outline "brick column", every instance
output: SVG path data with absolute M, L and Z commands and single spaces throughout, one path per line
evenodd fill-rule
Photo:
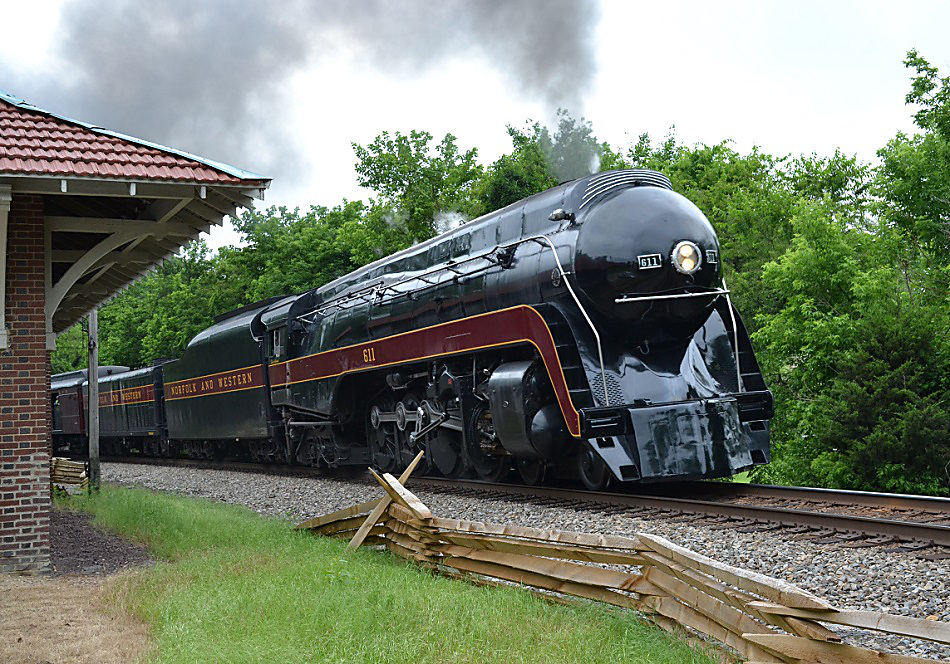
M 19 195 L 14 193 L 8 218 L 7 256 L 6 323 L 10 333 L 10 347 L 0 351 L 0 571 L 44 572 L 50 570 L 49 513 L 50 509 L 48 441 L 49 437 L 49 354 L 46 348 L 44 235 L 43 202 L 41 196 Z

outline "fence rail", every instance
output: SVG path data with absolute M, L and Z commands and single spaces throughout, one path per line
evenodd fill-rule
M 786 582 L 719 562 L 650 533 L 624 537 L 455 520 L 436 516 L 404 486 L 415 464 L 398 479 L 388 474 L 375 475 L 386 494 L 381 500 L 362 503 L 303 523 L 296 527 L 322 535 L 350 539 L 353 546 L 376 545 L 442 574 L 484 584 L 516 584 L 560 602 L 568 595 L 637 611 L 668 631 L 690 634 L 697 632 L 755 662 L 874 662 L 880 664 L 900 664 L 937 661 L 870 650 L 846 644 L 826 624 L 833 624 L 950 644 L 950 623 L 874 612 L 841 610 L 819 597 Z

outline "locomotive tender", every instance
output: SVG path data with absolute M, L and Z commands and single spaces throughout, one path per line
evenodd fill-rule
M 104 452 L 209 458 L 228 456 L 329 468 L 372 465 L 390 473 L 400 470 L 422 449 L 427 473 L 501 480 L 515 467 L 525 482 L 538 483 L 551 476 L 579 478 L 589 488 L 602 488 L 610 479 L 647 481 L 728 476 L 768 461 L 772 396 L 765 386 L 746 331 L 721 278 L 719 244 L 711 224 L 697 207 L 673 190 L 665 176 L 644 169 L 607 172 L 569 182 L 479 218 L 303 294 L 268 299 L 226 314 L 191 341 L 181 359 L 100 380 L 100 409 Z M 76 439 L 54 430 L 57 446 Z

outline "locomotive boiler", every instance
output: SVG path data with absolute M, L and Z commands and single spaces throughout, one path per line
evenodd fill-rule
M 227 314 L 191 342 L 182 359 L 162 365 L 167 453 L 196 456 L 243 455 L 252 459 L 333 468 L 371 464 L 389 473 L 400 470 L 422 449 L 428 473 L 500 480 L 516 470 L 524 482 L 538 483 L 549 477 L 580 479 L 588 488 L 602 488 L 609 480 L 646 481 L 727 476 L 768 461 L 772 398 L 764 383 L 746 331 L 721 278 L 719 244 L 711 224 L 697 207 L 673 190 L 665 176 L 646 170 L 621 170 L 598 174 L 567 183 L 479 218 L 303 294 L 271 299 Z

